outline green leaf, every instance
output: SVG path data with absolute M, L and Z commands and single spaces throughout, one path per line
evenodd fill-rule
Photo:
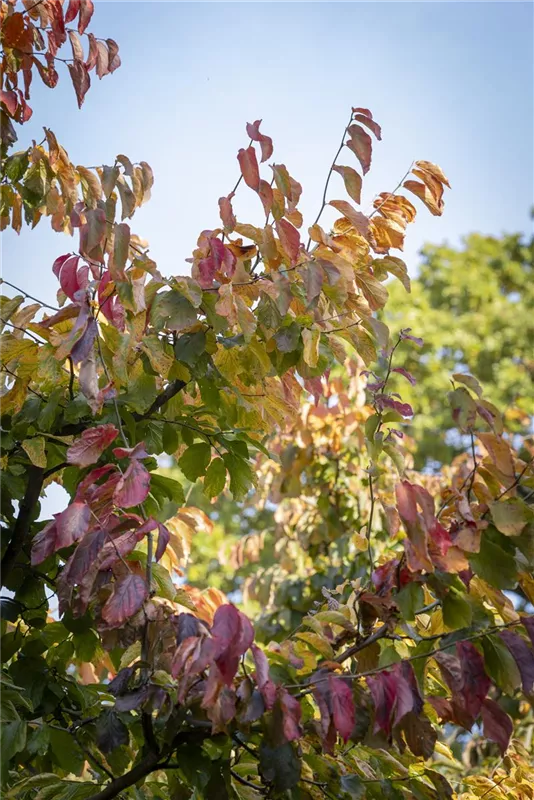
M 45 468 L 47 464 L 47 460 L 45 448 L 45 439 L 41 436 L 36 436 L 22 441 L 21 446 L 28 456 L 32 464 L 39 467 Z
M 409 583 L 395 595 L 395 602 L 398 606 L 404 620 L 411 622 L 415 620 L 415 611 L 423 606 L 424 593 L 421 584 L 413 581 Z
M 85 756 L 77 744 L 74 738 L 68 731 L 50 727 L 50 746 L 54 756 L 60 768 L 66 772 L 71 772 L 76 775 L 81 775 L 85 760 Z
M 185 334 L 179 337 L 175 344 L 174 349 L 176 359 L 192 366 L 196 363 L 199 357 L 204 351 L 206 347 L 206 336 L 205 331 L 197 331 L 197 332 Z
M 6 160 L 4 168 L 6 176 L 8 177 L 10 181 L 15 182 L 19 181 L 27 170 L 29 161 L 28 151 L 22 151 L 13 154 Z
M 223 457 L 226 467 L 230 476 L 230 490 L 235 500 L 240 500 L 245 496 L 255 481 L 255 477 L 248 462 L 239 456 L 233 453 L 225 453 Z
M 0 733 L 2 733 L 1 750 L 2 778 L 4 782 L 7 778 L 7 774 L 9 762 L 16 754 L 24 749 L 26 744 L 27 724 L 25 720 L 16 720 L 3 725 Z
M 166 422 L 163 427 L 162 438 L 163 450 L 169 455 L 173 455 L 179 447 L 179 436 L 175 425 Z
M 531 513 L 526 504 L 518 498 L 511 498 L 505 500 L 497 501 L 490 504 L 490 509 L 492 518 L 495 525 L 500 532 L 509 537 L 514 536 L 519 536 L 527 523 Z
M 481 544 L 479 552 L 469 556 L 470 566 L 475 573 L 492 586 L 499 589 L 513 589 L 517 584 L 517 565 L 514 557 L 515 549 L 508 539 L 494 529 L 489 528 L 482 533 Z
M 484 662 L 485 668 L 489 676 L 499 688 L 508 694 L 513 695 L 516 690 L 521 684 L 521 679 L 516 662 L 508 649 L 502 640 L 497 636 L 485 636 L 480 640 L 484 651 Z
M 442 601 L 443 622 L 450 630 L 455 630 L 467 627 L 471 624 L 473 613 L 473 609 L 471 604 L 466 598 L 463 593 L 454 587 L 451 587 L 447 594 Z
M 94 630 L 91 629 L 83 634 L 74 634 L 73 638 L 73 642 L 77 658 L 84 662 L 90 662 L 93 658 L 100 644 L 100 641 L 98 636 Z
M 278 350 L 284 353 L 291 352 L 297 349 L 300 339 L 301 329 L 297 323 L 293 322 L 290 325 L 279 330 L 273 337 L 277 345 Z
M 184 491 L 182 484 L 178 481 L 158 473 L 151 473 L 151 483 L 150 490 L 160 505 L 166 499 L 179 505 L 183 505 L 185 501 Z
M 211 445 L 202 442 L 194 444 L 187 448 L 178 461 L 179 467 L 187 479 L 193 482 L 205 474 L 211 458 Z
M 340 776 L 340 781 L 342 790 L 350 800 L 359 800 L 365 796 L 366 789 L 360 777 L 354 774 Z
M 197 312 L 193 305 L 182 295 L 176 291 L 173 290 L 157 294 L 152 305 L 150 313 L 150 320 L 152 325 L 157 329 L 166 328 L 177 332 L 192 326 L 197 322 Z
M 290 743 L 286 743 L 278 747 L 271 747 L 262 741 L 260 748 L 260 758 L 259 762 L 260 772 L 266 781 L 273 784 L 274 789 L 278 792 L 283 792 L 291 789 L 298 783 L 301 773 L 301 764 L 298 758 L 293 747 Z
M 213 459 L 208 468 L 204 480 L 204 494 L 209 498 L 218 496 L 223 491 L 226 480 L 226 467 L 221 457 Z

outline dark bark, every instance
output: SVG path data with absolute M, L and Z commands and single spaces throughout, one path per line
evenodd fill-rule
M 20 503 L 18 516 L 14 525 L 10 540 L 1 564 L 1 573 L 2 586 L 5 585 L 22 551 L 28 540 L 28 535 L 33 514 L 40 495 L 44 480 L 45 472 L 42 467 L 31 466 L 28 471 L 28 483 L 24 497 Z

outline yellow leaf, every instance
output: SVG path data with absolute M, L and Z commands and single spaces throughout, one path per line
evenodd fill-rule
M 318 363 L 319 355 L 320 331 L 316 329 L 302 329 L 302 337 L 304 344 L 303 356 L 306 363 L 311 367 L 315 367 Z
M 47 461 L 45 449 L 45 439 L 41 436 L 37 436 L 30 439 L 26 439 L 22 441 L 21 445 L 33 464 L 39 467 L 46 467 Z

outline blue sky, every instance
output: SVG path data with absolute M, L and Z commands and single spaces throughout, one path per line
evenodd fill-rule
M 416 270 L 418 250 L 425 241 L 457 243 L 461 236 L 475 230 L 491 234 L 528 229 L 533 195 L 533 4 L 499 2 L 245 3 L 97 2 L 91 29 L 98 36 L 115 38 L 119 44 L 123 67 L 101 81 L 94 77 L 82 111 L 78 111 L 68 75 L 62 69 L 58 89 L 49 91 L 36 77 L 32 86 L 34 115 L 20 136 L 20 146 L 42 138 L 42 125 L 51 127 L 75 164 L 111 164 L 118 152 L 150 163 L 156 175 L 152 199 L 134 218 L 132 230 L 150 241 L 152 254 L 163 274 L 187 274 L 186 258 L 194 247 L 199 231 L 218 225 L 217 198 L 230 190 L 238 176 L 237 149 L 246 144 L 245 122 L 263 118 L 263 130 L 275 139 L 274 162 L 283 162 L 304 187 L 301 209 L 309 225 L 318 208 L 326 175 L 352 105 L 370 108 L 383 129 L 383 141 L 375 146 L 372 170 L 363 184 L 367 205 L 377 191 L 392 190 L 414 158 L 438 162 L 452 181 L 443 218 L 434 218 L 422 207 L 407 237 L 405 257 L 412 273 Z M 50 270 L 55 257 L 73 248 L 70 238 L 52 232 L 46 219 L 34 232 L 2 234 L 3 277 L 52 303 L 58 286 Z M 249 222 L 259 209 L 257 199 L 247 190 L 237 205 L 238 215 Z M 330 197 L 344 198 L 340 177 L 334 176 L 338 192 Z M 347 150 L 344 163 L 357 166 Z
M 405 258 L 412 273 L 416 267 L 418 250 L 425 241 L 458 241 L 460 236 L 474 230 L 492 234 L 527 229 L 533 196 L 533 5 L 529 3 L 409 3 L 237 3 L 97 2 L 91 30 L 119 41 L 123 67 L 100 82 L 94 75 L 82 112 L 77 109 L 70 80 L 63 69 L 57 90 L 46 89 L 36 77 L 33 84 L 33 118 L 19 138 L 21 147 L 32 137 L 42 139 L 42 124 L 52 128 L 74 162 L 87 165 L 111 163 L 118 152 L 152 164 L 156 180 L 151 202 L 134 217 L 132 228 L 151 243 L 151 252 L 164 274 L 187 274 L 186 262 L 201 230 L 218 225 L 217 198 L 231 189 L 238 173 L 236 151 L 247 142 L 244 123 L 263 117 L 263 129 L 275 139 L 274 161 L 284 163 L 304 187 L 301 209 L 310 223 L 319 205 L 325 177 L 352 104 L 370 108 L 383 128 L 383 141 L 375 146 L 372 169 L 363 186 L 367 205 L 377 191 L 392 190 L 414 158 L 438 162 L 452 181 L 443 218 L 433 218 L 423 207 L 408 234 Z M 4 277 L 51 301 L 58 287 L 50 269 L 55 256 L 72 249 L 68 237 L 52 233 L 46 220 L 33 232 L 3 234 Z M 258 200 L 246 189 L 236 208 L 247 219 L 258 213 Z M 334 175 L 332 197 L 344 198 L 340 177 Z M 353 155 L 346 150 L 345 163 L 356 166 Z

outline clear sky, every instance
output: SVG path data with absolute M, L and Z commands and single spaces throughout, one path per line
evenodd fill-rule
M 101 81 L 94 77 L 82 111 L 78 111 L 69 77 L 60 69 L 60 85 L 53 91 L 43 86 L 36 75 L 32 86 L 34 115 L 20 135 L 20 147 L 26 147 L 31 137 L 42 139 L 42 125 L 50 126 L 76 165 L 111 164 L 118 153 L 149 162 L 156 173 L 152 201 L 133 217 L 133 230 L 150 241 L 152 254 L 163 274 L 187 274 L 186 258 L 194 247 L 200 230 L 218 225 L 217 198 L 230 190 L 238 176 L 237 149 L 247 143 L 245 123 L 262 117 L 262 129 L 274 138 L 274 162 L 284 163 L 304 187 L 301 209 L 309 225 L 319 206 L 325 177 L 352 105 L 370 108 L 383 129 L 383 141 L 375 145 L 373 165 L 364 185 L 364 209 L 377 191 L 392 190 L 414 158 L 434 161 L 442 167 L 452 183 L 443 217 L 434 219 L 416 200 L 420 212 L 407 237 L 405 257 L 412 273 L 416 271 L 418 250 L 425 241 L 457 243 L 461 236 L 475 230 L 490 234 L 527 230 L 533 197 L 533 4 L 518 2 L 185 3 L 173 2 L 97 2 L 91 28 L 97 36 L 114 38 L 119 44 L 123 67 Z M 54 258 L 72 249 L 72 240 L 51 231 L 45 219 L 35 231 L 2 235 L 3 276 L 41 298 L 53 301 L 58 284 L 50 271 Z M 249 190 L 237 208 L 241 218 L 254 214 L 259 202 Z M 337 198 L 344 198 L 340 177 L 335 176 Z M 358 166 L 348 150 L 343 163 Z

